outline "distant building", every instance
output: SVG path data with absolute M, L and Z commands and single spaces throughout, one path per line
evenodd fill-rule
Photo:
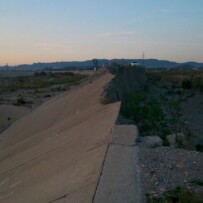
M 132 61 L 131 64 L 131 66 L 140 66 L 140 64 L 136 61 Z

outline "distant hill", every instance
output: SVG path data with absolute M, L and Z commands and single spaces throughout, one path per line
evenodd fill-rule
M 112 60 L 104 59 L 97 59 L 98 61 L 98 66 L 101 67 L 112 62 L 125 63 L 129 63 L 133 61 L 137 61 L 138 63 L 143 65 L 147 68 L 178 68 L 176 67 L 188 68 L 189 66 L 192 68 L 198 68 L 203 67 L 203 63 L 194 62 L 192 61 L 184 63 L 179 63 L 171 61 L 166 60 L 150 59 L 144 59 L 146 60 L 140 59 L 110 59 Z M 0 66 L 0 69 L 9 69 L 28 70 L 42 70 L 47 69 L 45 70 L 54 69 L 91 69 L 93 68 L 93 64 L 92 60 L 89 60 L 85 61 L 76 61 L 58 62 L 42 63 L 24 64 L 16 66 Z
M 185 69 L 183 70 L 190 69 L 188 70 L 193 69 L 198 67 L 193 65 L 192 65 L 189 63 L 184 63 L 186 64 L 181 64 L 177 66 L 173 67 L 173 69 L 176 69 L 178 70 Z

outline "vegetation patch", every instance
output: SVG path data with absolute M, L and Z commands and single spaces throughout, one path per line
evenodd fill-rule
M 203 70 L 193 71 L 195 70 L 164 70 L 154 71 L 152 70 L 147 72 L 148 82 L 143 89 L 134 92 L 126 101 L 122 102 L 121 110 L 121 114 L 125 117 L 134 121 L 137 125 L 141 136 L 150 136 L 157 135 L 162 138 L 164 146 L 168 146 L 170 144 L 167 138 L 168 135 L 176 135 L 175 142 L 175 146 L 181 148 L 195 149 L 195 147 L 197 151 L 202 151 L 202 145 L 195 146 L 191 146 L 195 135 L 191 131 L 186 123 L 185 117 L 183 112 L 181 108 L 183 103 L 197 94 L 201 94 L 203 89 Z M 181 134 L 184 136 L 176 136 Z
M 40 99 L 51 97 L 53 95 L 57 92 L 60 92 L 69 90 L 71 86 L 79 84 L 79 82 L 87 76 L 82 74 L 75 74 L 71 72 L 47 72 L 43 71 L 39 72 L 37 70 L 33 75 L 29 76 L 11 77 L 5 77 L 1 78 L 0 83 L 0 104 L 7 104 L 24 105 L 33 103 L 37 102 L 40 103 Z M 19 96 L 19 94 L 22 95 L 23 96 Z
M 71 85 L 76 84 L 82 79 L 86 77 L 85 75 L 69 73 L 59 73 L 61 72 L 56 73 L 48 72 L 50 73 L 42 72 L 37 72 L 33 75 L 35 76 L 28 76 L 13 78 L 4 78 L 0 83 L 0 92 L 11 92 L 16 91 L 20 89 L 29 90 L 33 89 L 35 90 L 45 88 L 56 85 L 63 85 L 65 84 L 70 86 Z
M 161 107 L 160 106 L 159 102 L 154 98 L 148 99 L 146 99 L 145 95 L 140 91 L 136 91 L 129 97 L 127 101 L 122 104 L 121 112 L 124 116 L 133 120 L 138 124 L 140 131 L 142 135 L 151 135 L 155 133 L 157 134 L 160 130 L 161 129 L 159 128 L 164 126 L 164 114 Z
M 203 180 L 199 179 L 193 179 L 189 182 L 193 185 L 200 186 L 203 186 Z
M 154 197 L 150 194 L 146 194 L 146 197 L 147 203 L 203 203 L 203 198 L 201 193 L 201 195 L 197 194 L 194 192 L 184 188 L 180 188 L 179 186 L 172 190 L 169 190 L 163 193 L 162 197 Z

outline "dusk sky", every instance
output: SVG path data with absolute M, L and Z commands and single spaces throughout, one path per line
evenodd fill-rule
M 203 0 L 0 0 L 0 65 L 15 65 L 25 63 L 62 61 L 85 60 L 95 58 L 141 58 L 144 51 L 146 58 L 153 58 L 171 60 L 180 62 L 187 61 L 194 61 L 203 62 Z

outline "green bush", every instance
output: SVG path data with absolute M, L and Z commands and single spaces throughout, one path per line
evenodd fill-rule
M 161 107 L 159 103 L 156 99 L 152 98 L 148 100 L 145 97 L 140 91 L 136 91 L 129 97 L 127 101 L 123 102 L 121 108 L 121 112 L 124 116 L 133 120 L 137 123 L 140 131 L 142 135 L 150 135 L 156 133 L 158 133 L 162 127 L 162 122 L 164 119 L 164 114 Z

